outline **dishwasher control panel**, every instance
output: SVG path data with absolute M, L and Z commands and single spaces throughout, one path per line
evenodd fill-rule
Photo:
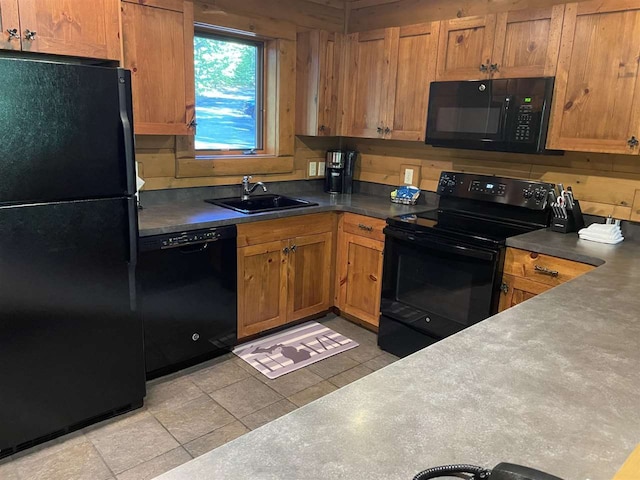
M 234 224 L 229 226 L 215 227 L 190 231 L 173 233 L 144 237 L 139 238 L 139 245 L 140 251 L 148 251 L 179 247 L 188 245 L 201 244 L 226 239 L 235 238 L 238 233 Z

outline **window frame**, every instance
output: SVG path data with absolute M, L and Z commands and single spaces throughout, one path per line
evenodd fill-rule
M 194 38 L 198 36 L 219 40 L 228 40 L 233 39 L 240 43 L 257 46 L 260 59 L 256 66 L 256 82 L 261 79 L 260 83 L 256 85 L 256 133 L 260 135 L 260 139 L 256 134 L 256 139 L 257 147 L 249 150 L 219 149 L 196 149 L 194 137 L 194 148 L 195 156 L 201 158 L 231 157 L 236 156 L 261 155 L 266 153 L 265 147 L 266 143 L 265 132 L 266 128 L 265 115 L 266 108 L 265 103 L 265 99 L 267 63 L 267 57 L 266 53 L 267 49 L 266 41 L 257 37 L 246 34 L 243 34 L 220 27 L 196 23 L 194 27 Z M 195 66 L 194 68 L 194 83 L 195 81 Z M 194 103 L 194 109 L 198 106 Z
M 191 36 L 196 27 L 204 27 L 224 34 L 237 34 L 248 37 L 254 37 L 265 42 L 264 130 L 265 137 L 264 153 L 252 155 L 204 155 L 196 154 L 193 134 L 176 136 L 175 165 L 175 174 L 176 184 L 181 184 L 182 180 L 191 179 L 191 184 L 209 185 L 212 181 L 204 178 L 219 178 L 214 183 L 226 184 L 239 182 L 243 175 L 279 174 L 294 175 L 295 129 L 295 108 L 296 54 L 296 25 L 283 21 L 262 22 L 260 18 L 256 18 L 219 11 L 200 6 L 195 9 L 194 21 Z M 193 55 L 193 36 L 190 47 Z M 191 80 L 195 85 L 195 76 Z

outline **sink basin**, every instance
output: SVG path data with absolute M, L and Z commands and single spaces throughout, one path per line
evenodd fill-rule
M 307 201 L 279 195 L 269 194 L 265 195 L 257 195 L 246 200 L 236 197 L 217 199 L 207 199 L 206 202 L 246 214 L 266 212 L 305 207 L 318 205 L 319 204 Z

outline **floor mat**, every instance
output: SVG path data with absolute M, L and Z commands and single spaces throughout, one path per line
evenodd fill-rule
M 269 378 L 273 379 L 347 350 L 357 347 L 358 343 L 344 336 L 317 322 L 311 321 L 285 330 L 278 333 L 239 345 L 233 349 L 233 353 L 248 363 Z

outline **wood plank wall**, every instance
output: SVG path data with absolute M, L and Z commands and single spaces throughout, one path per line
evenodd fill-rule
M 562 156 L 531 155 L 436 148 L 415 142 L 392 141 L 349 138 L 344 140 L 344 144 L 361 152 L 361 157 L 356 167 L 355 178 L 359 180 L 396 186 L 401 184 L 401 170 L 408 165 L 415 165 L 420 173 L 420 189 L 435 191 L 440 172 L 448 170 L 546 181 L 571 185 L 585 212 L 604 216 L 611 215 L 616 218 L 640 221 L 640 159 L 634 156 L 572 152 L 567 152 Z
M 296 30 L 319 29 L 342 32 L 344 28 L 344 0 L 197 0 L 194 5 L 197 20 L 215 24 L 218 20 L 244 30 L 252 30 L 270 33 L 275 36 L 284 31 L 294 39 Z M 146 181 L 144 189 L 149 190 L 198 186 L 233 184 L 241 182 L 241 175 L 190 178 L 176 178 L 176 136 L 136 136 L 136 154 L 140 174 Z M 296 180 L 305 178 L 308 160 L 324 158 L 325 150 L 338 147 L 339 138 L 296 139 L 293 166 L 293 172 L 284 174 L 256 175 L 254 180 L 271 181 Z
M 348 33 L 371 30 L 380 28 L 409 25 L 413 24 L 471 16 L 549 6 L 557 4 L 568 3 L 567 0 L 347 0 L 346 5 L 347 29 Z
M 140 176 L 145 180 L 144 190 L 154 190 L 170 188 L 179 188 L 203 186 L 239 184 L 243 175 L 237 175 L 206 177 L 175 178 L 176 166 L 176 136 L 136 136 L 136 159 L 138 163 Z M 293 164 L 293 169 L 292 173 L 254 175 L 253 181 L 280 181 L 299 180 L 307 178 L 307 161 L 324 159 L 326 150 L 332 148 L 337 148 L 339 139 L 328 137 L 297 137 L 295 143 L 295 150 Z M 252 174 L 253 172 L 248 171 L 244 174 Z

